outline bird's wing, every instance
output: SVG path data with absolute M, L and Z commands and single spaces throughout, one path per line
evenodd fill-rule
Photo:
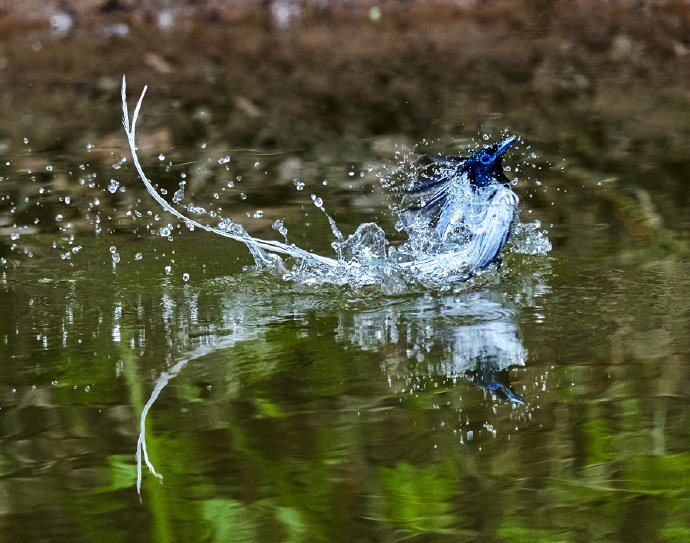
M 453 178 L 448 173 L 446 169 L 436 171 L 431 175 L 423 177 L 415 181 L 410 187 L 405 189 L 404 193 L 411 195 L 421 195 L 432 191 L 436 191 L 440 189 Z
M 471 272 L 483 269 L 494 261 L 508 240 L 512 223 L 515 215 L 519 199 L 513 191 L 505 187 L 500 187 L 491 199 L 486 215 L 480 226 L 475 232 L 475 236 L 473 240 L 474 246 L 470 258 Z
M 418 195 L 440 190 L 457 176 L 461 174 L 467 161 L 467 157 L 455 157 L 437 154 L 438 155 L 426 155 L 427 159 L 437 166 L 433 167 L 430 175 L 424 175 L 405 190 L 406 194 L 414 195 Z
M 450 183 L 439 188 L 430 194 L 427 198 L 423 199 L 416 205 L 409 207 L 408 211 L 416 212 L 422 214 L 425 218 L 437 220 L 447 203 L 450 192 Z
M 405 194 L 411 196 L 424 196 L 419 204 L 408 207 L 408 211 L 418 213 L 430 220 L 437 220 L 445 207 L 453 185 L 462 172 L 462 168 L 467 159 L 458 157 L 450 157 L 438 155 L 429 158 L 435 163 L 439 165 L 430 175 L 422 177 L 405 190 Z

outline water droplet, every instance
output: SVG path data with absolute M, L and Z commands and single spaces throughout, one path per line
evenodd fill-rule
M 110 181 L 108 187 L 108 191 L 111 193 L 115 193 L 117 190 L 119 186 L 119 182 L 118 181 L 114 179 L 110 179 Z
M 138 261 L 142 260 L 143 256 L 144 255 L 140 252 L 139 252 L 135 254 L 134 258 Z
M 322 208 L 323 206 L 323 200 L 319 197 L 315 196 L 317 195 L 312 194 L 311 197 L 312 200 L 314 204 L 317 208 Z
M 302 191 L 304 189 L 305 185 L 299 178 L 295 178 L 293 181 L 294 186 L 295 186 L 298 191 Z
M 164 270 L 166 274 L 166 275 L 170 275 L 171 271 L 172 271 L 172 267 L 170 265 L 166 265 L 168 266 L 165 266 Z
M 182 280 L 185 282 L 189 281 L 190 277 L 191 276 L 187 273 L 183 273 L 182 276 Z
M 159 233 L 162 237 L 166 237 L 170 236 L 171 232 L 170 224 L 166 226 L 160 227 L 159 232 Z
M 233 228 L 234 222 L 230 219 L 225 218 L 220 221 L 219 220 L 218 227 L 219 229 L 225 231 L 229 231 Z
M 172 199 L 174 203 L 178 203 L 182 201 L 184 197 L 184 188 L 180 187 L 174 194 Z
M 55 217 L 55 221 L 57 222 L 61 222 L 63 219 L 63 215 L 61 214 L 57 214 Z
M 256 218 L 262 218 L 264 213 L 262 210 L 258 210 L 254 212 L 253 217 Z
M 164 161 L 165 159 L 165 155 L 161 152 L 158 156 L 159 161 Z
M 119 161 L 113 164 L 112 163 L 112 168 L 115 169 L 120 169 L 123 163 L 126 162 L 126 157 L 121 157 Z
M 218 159 L 218 164 L 226 164 L 230 162 L 231 161 L 231 157 L 229 156 L 224 156 Z
M 287 236 L 288 230 L 285 226 L 282 220 L 278 219 L 273 223 L 272 228 L 280 233 L 282 236 L 286 238 L 286 243 L 287 241 Z

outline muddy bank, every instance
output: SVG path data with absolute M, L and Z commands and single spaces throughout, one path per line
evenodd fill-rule
M 29 22 L 49 22 L 56 26 L 64 25 L 68 17 L 73 24 L 106 22 L 115 15 L 127 15 L 140 20 L 149 18 L 163 24 L 173 24 L 175 20 L 194 19 L 215 22 L 270 18 L 278 25 L 303 18 L 342 18 L 367 16 L 374 20 L 384 17 L 408 17 L 412 15 L 436 18 L 453 14 L 481 14 L 487 16 L 515 13 L 531 16 L 548 17 L 568 12 L 579 12 L 586 16 L 600 18 L 603 11 L 632 10 L 643 16 L 672 11 L 688 5 L 687 0 L 609 0 L 605 3 L 595 0 L 580 0 L 576 2 L 565 2 L 557 0 L 427 0 L 420 2 L 401 0 L 350 0 L 343 2 L 336 0 L 147 0 L 55 0 L 47 1 L 35 0 L 11 1 L 0 3 L 0 17 L 10 20 Z
M 6 24 L 0 44 L 3 119 L 0 123 L 5 148 L 14 148 L 29 136 L 36 146 L 67 149 L 118 128 L 117 96 L 121 74 L 127 73 L 134 88 L 149 83 L 152 91 L 146 112 L 171 130 L 173 142 L 217 137 L 239 146 L 252 145 L 279 148 L 313 145 L 318 142 L 402 133 L 414 138 L 464 135 L 481 127 L 508 127 L 544 144 L 591 156 L 592 160 L 644 151 L 648 144 L 687 150 L 690 13 L 686 4 L 668 5 L 643 11 L 618 7 L 593 20 L 585 11 L 561 7 L 525 10 L 496 1 L 494 8 L 426 10 L 423 17 L 405 17 L 405 10 L 379 18 L 300 17 L 281 29 L 263 9 L 233 21 L 189 19 L 162 26 L 123 8 L 107 12 L 86 24 L 63 29 Z

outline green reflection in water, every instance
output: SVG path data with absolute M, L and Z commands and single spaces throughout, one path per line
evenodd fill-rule
M 677 30 L 645 33 L 634 22 L 657 30 L 658 19 L 633 17 L 605 33 L 589 24 L 545 24 L 546 40 L 502 29 L 498 40 L 487 26 L 440 22 L 429 34 L 409 31 L 424 42 L 399 56 L 400 34 L 356 27 L 395 55 L 373 58 L 370 46 L 358 53 L 349 26 L 333 40 L 350 48 L 327 47 L 328 56 L 348 82 L 330 93 L 322 62 L 301 63 L 294 80 L 284 74 L 301 50 L 312 60 L 327 32 L 305 25 L 292 35 L 225 27 L 175 36 L 184 50 L 178 62 L 220 79 L 217 86 L 185 70 L 160 78 L 160 99 L 144 119 L 151 176 L 172 195 L 186 175 L 186 201 L 218 208 L 267 238 L 274 220 L 283 220 L 292 241 L 319 252 L 329 251 L 330 234 L 308 198 L 318 192 L 345 231 L 370 218 L 394 231 L 385 195 L 376 189 L 375 168 L 396 163 L 394 143 L 405 145 L 428 136 L 462 138 L 429 143 L 423 149 L 454 153 L 474 139 L 476 125 L 489 132 L 509 125 L 534 145 L 524 160 L 515 159 L 522 212 L 548 226 L 555 250 L 547 262 L 509 254 L 498 279 L 478 283 L 469 291 L 381 297 L 369 291 L 314 290 L 241 269 L 252 263 L 244 249 L 171 225 L 172 242 L 159 234 L 170 222 L 135 186 L 133 170 L 123 158 L 117 94 L 120 71 L 76 76 L 73 81 L 97 81 L 83 103 L 73 97 L 90 84 L 71 85 L 48 69 L 55 50 L 94 50 L 76 39 L 54 41 L 34 57 L 26 40 L 3 68 L 9 105 L 3 116 L 0 218 L 0 538 L 9 541 L 459 541 L 684 541 L 690 538 L 688 390 L 690 386 L 687 160 L 687 56 L 677 56 L 685 20 L 669 12 Z M 152 460 L 164 481 L 145 475 L 141 503 L 136 492 L 135 460 L 139 415 L 159 376 L 184 360 L 186 365 L 162 391 L 149 416 L 147 438 Z M 513 406 L 465 377 L 489 357 L 499 361 L 491 371 L 525 398 L 526 406 Z M 223 47 L 210 60 L 194 46 L 216 32 L 247 43 L 241 63 Z M 148 46 L 133 38 L 99 52 L 140 59 Z M 263 107 L 250 123 L 234 105 L 244 93 Z M 87 120 L 53 128 L 51 107 Z M 42 60 L 42 71 L 24 69 L 31 59 Z M 437 50 L 444 63 L 429 62 L 429 50 Z M 222 80 L 231 63 L 244 68 Z M 112 177 L 121 184 L 115 193 L 107 190 Z M 235 151 L 236 136 L 251 150 Z M 151 84 L 151 75 L 126 71 Z M 121 258 L 113 268 L 111 245 Z
M 381 468 L 379 476 L 386 515 L 385 520 L 397 526 L 416 532 L 437 532 L 442 533 L 452 525 L 453 519 L 451 514 L 452 502 L 457 494 L 452 481 L 460 474 L 451 466 L 434 465 L 420 468 L 416 468 L 408 464 L 402 463 L 392 468 Z

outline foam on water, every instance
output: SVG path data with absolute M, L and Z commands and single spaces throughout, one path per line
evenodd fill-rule
M 351 235 L 345 237 L 325 208 L 323 200 L 316 195 L 312 195 L 313 204 L 324 213 L 333 236 L 334 256 L 318 255 L 287 242 L 287 231 L 281 221 L 279 229 L 286 242 L 252 237 L 241 225 L 224 217 L 214 224 L 206 224 L 181 212 L 166 201 L 144 173 L 136 152 L 135 129 L 146 87 L 142 91 L 130 121 L 126 99 L 126 84 L 123 76 L 122 94 L 123 122 L 136 170 L 149 193 L 167 211 L 192 228 L 197 228 L 246 244 L 258 268 L 273 271 L 284 279 L 307 285 L 325 284 L 346 285 L 354 288 L 374 286 L 387 293 L 397 293 L 420 287 L 445 289 L 452 285 L 465 281 L 487 266 L 495 254 L 486 241 L 496 238 L 497 232 L 512 229 L 516 239 L 510 250 L 517 253 L 546 254 L 552 246 L 537 222 L 522 225 L 516 215 L 518 197 L 512 190 L 497 183 L 478 189 L 471 186 L 467 176 L 456 176 L 449 199 L 448 211 L 442 213 L 437 226 L 433 229 L 420 215 L 405 211 L 408 202 L 402 198 L 396 229 L 407 232 L 408 240 L 397 246 L 391 245 L 381 227 L 373 222 L 359 225 Z M 416 166 L 404 159 L 399 168 L 409 185 L 419 174 Z M 215 219 L 217 215 L 191 204 L 181 205 L 190 214 Z M 384 186 L 393 186 L 395 182 L 385 178 L 381 180 Z M 179 203 L 181 198 L 173 197 L 173 202 Z

